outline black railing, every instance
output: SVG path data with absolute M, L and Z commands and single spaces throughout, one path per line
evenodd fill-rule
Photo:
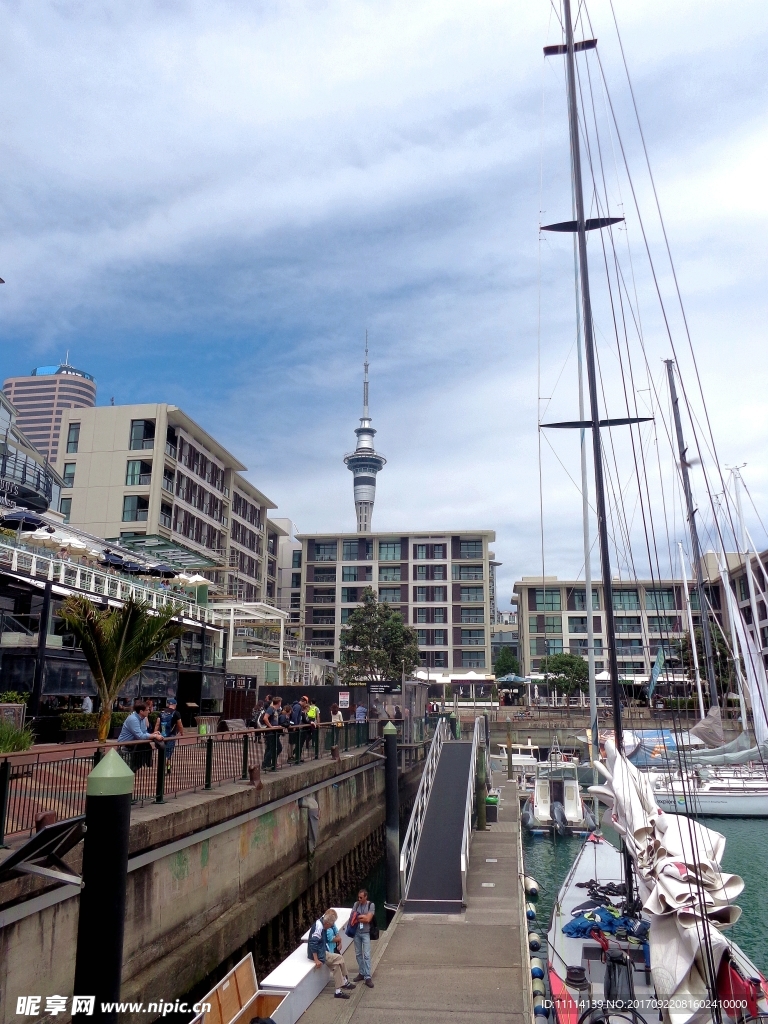
M 5 755 L 0 760 L 0 845 L 6 836 L 33 831 L 37 815 L 43 811 L 54 810 L 59 820 L 84 813 L 87 776 L 106 752 L 114 746 L 134 772 L 134 803 L 161 802 L 185 792 L 210 789 L 224 783 L 247 779 L 254 766 L 269 774 L 301 763 L 333 757 L 336 747 L 339 753 L 366 746 L 369 742 L 369 723 L 345 723 L 339 726 L 323 723 L 281 729 L 251 729 L 207 735 L 186 735 L 174 740 L 151 739 L 124 743 L 81 743 L 58 750 L 34 751 Z

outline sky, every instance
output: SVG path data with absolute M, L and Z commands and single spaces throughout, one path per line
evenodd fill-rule
M 539 417 L 576 418 L 575 311 L 571 236 L 539 235 L 539 224 L 569 219 L 571 208 L 563 64 L 542 56 L 542 46 L 561 40 L 557 10 L 542 0 L 397 0 L 236 3 L 132 0 L 107 4 L 40 0 L 34 4 L 0 2 L 0 171 L 4 185 L 0 216 L 0 331 L 3 377 L 65 358 L 96 376 L 99 404 L 165 401 L 179 405 L 249 467 L 248 477 L 304 532 L 354 530 L 352 479 L 342 462 L 361 411 L 363 343 L 369 331 L 372 417 L 387 465 L 378 478 L 374 530 L 496 530 L 500 606 L 506 608 L 515 578 L 542 572 L 542 533 L 546 574 L 579 575 L 583 566 L 578 435 L 538 438 Z M 643 159 L 609 0 L 593 0 L 588 9 L 669 318 L 686 395 L 703 423 L 700 382 L 721 466 L 739 462 L 760 516 L 768 522 L 766 288 L 767 6 L 754 0 L 613 2 L 691 335 L 689 348 Z M 632 358 L 646 368 L 629 385 L 642 404 L 661 381 L 670 346 L 604 92 L 594 79 L 608 176 L 608 212 L 627 217 L 617 236 L 643 319 L 644 357 L 635 338 Z M 606 408 L 621 408 L 608 293 L 595 281 L 596 328 Z M 659 451 L 659 481 L 666 478 L 667 546 L 682 533 L 673 467 L 659 419 L 638 442 Z M 626 436 L 613 454 L 616 482 L 631 472 Z M 590 234 L 590 256 L 598 278 L 602 242 Z M 755 512 L 748 512 L 756 541 L 768 543 Z M 640 513 L 628 498 L 635 534 Z M 704 498 L 700 468 L 693 482 Z

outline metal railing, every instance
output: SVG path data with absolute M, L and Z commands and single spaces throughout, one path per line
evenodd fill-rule
M 485 722 L 483 718 L 477 717 L 474 725 L 471 754 L 466 797 L 464 823 L 461 848 L 462 901 L 466 905 L 467 897 L 467 878 L 469 866 L 470 845 L 472 834 L 472 822 L 475 815 L 476 793 L 475 781 L 476 777 L 478 752 L 485 758 Z M 480 741 L 482 736 L 482 746 Z
M 88 596 L 110 597 L 125 601 L 132 595 L 138 600 L 147 601 L 152 608 L 160 608 L 170 604 L 178 605 L 182 617 L 215 624 L 215 615 L 212 609 L 190 600 L 188 596 L 116 573 L 111 573 L 72 561 L 50 556 L 4 540 L 0 544 L 0 566 L 13 572 L 41 580 L 47 580 L 83 592 Z
M 369 746 L 368 723 L 346 723 L 341 727 L 326 723 L 316 726 L 298 726 L 281 729 L 249 729 L 205 735 L 187 735 L 163 741 L 157 738 L 132 742 L 82 743 L 0 756 L 0 844 L 9 836 L 33 832 L 38 813 L 54 810 L 59 820 L 84 813 L 88 774 L 110 748 L 116 748 L 135 774 L 133 796 L 135 803 L 165 802 L 166 798 L 248 778 L 252 769 L 257 766 L 266 774 L 311 761 L 331 758 L 337 753 Z
M 435 730 L 418 789 L 407 831 L 401 848 L 400 861 L 401 898 L 406 899 L 407 897 L 431 790 L 443 744 L 449 736 L 448 720 L 440 719 Z

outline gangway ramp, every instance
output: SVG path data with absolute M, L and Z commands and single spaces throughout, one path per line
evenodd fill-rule
M 408 912 L 443 913 L 461 912 L 463 903 L 462 865 L 461 861 L 466 795 L 472 759 L 472 742 L 451 741 L 443 745 L 431 790 L 404 908 Z

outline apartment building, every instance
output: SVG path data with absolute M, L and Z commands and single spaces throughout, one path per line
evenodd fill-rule
M 515 584 L 512 602 L 518 604 L 519 658 L 523 674 L 538 673 L 546 656 L 568 653 L 588 656 L 587 642 L 588 614 L 593 618 L 596 673 L 608 668 L 605 647 L 605 607 L 602 583 L 594 583 L 589 608 L 583 581 L 525 576 Z M 622 678 L 640 678 L 649 676 L 659 650 L 663 649 L 667 666 L 673 670 L 680 665 L 681 642 L 688 629 L 682 580 L 673 580 L 624 582 L 616 580 L 613 585 L 613 605 L 619 667 Z M 727 632 L 728 627 L 721 586 L 717 581 L 705 585 L 705 592 L 719 623 Z M 697 590 L 688 583 L 694 626 L 701 624 Z
M 96 396 L 96 382 L 91 375 L 64 362 L 57 366 L 44 366 L 33 369 L 29 375 L 6 378 L 3 384 L 3 391 L 13 404 L 16 410 L 18 425 L 35 448 L 52 464 L 56 461 L 60 435 L 61 421 L 65 410 L 73 408 L 89 408 L 95 406 Z
M 277 607 L 289 613 L 288 627 L 291 635 L 298 635 L 300 625 L 302 544 L 297 538 L 298 528 L 289 518 L 278 518 L 273 521 L 282 531 L 278 539 L 278 570 Z
M 378 599 L 389 603 L 401 613 L 405 622 L 418 631 L 421 666 L 445 671 L 491 669 L 490 635 L 494 564 L 489 546 L 495 539 L 494 531 L 481 530 L 461 533 L 413 533 L 403 536 L 390 533 L 357 533 L 330 535 L 296 535 L 302 549 L 293 553 L 294 572 L 300 573 L 301 597 L 300 615 L 306 643 L 328 660 L 339 660 L 339 636 L 351 612 L 359 605 L 363 590 L 370 585 L 377 593 Z
M 280 529 L 268 523 L 268 511 L 277 506 L 241 475 L 247 468 L 177 406 L 160 403 L 68 409 L 63 412 L 57 465 L 63 481 L 59 508 L 65 520 L 97 536 L 110 539 L 178 567 L 203 573 L 215 586 L 212 594 L 248 602 L 275 599 L 277 588 L 276 553 Z
M 29 509 L 39 513 L 45 512 L 51 507 L 56 508 L 59 500 L 61 480 L 43 456 L 20 429 L 17 410 L 4 393 L 0 393 L 0 492 L 0 513 L 5 514 L 21 509 Z

